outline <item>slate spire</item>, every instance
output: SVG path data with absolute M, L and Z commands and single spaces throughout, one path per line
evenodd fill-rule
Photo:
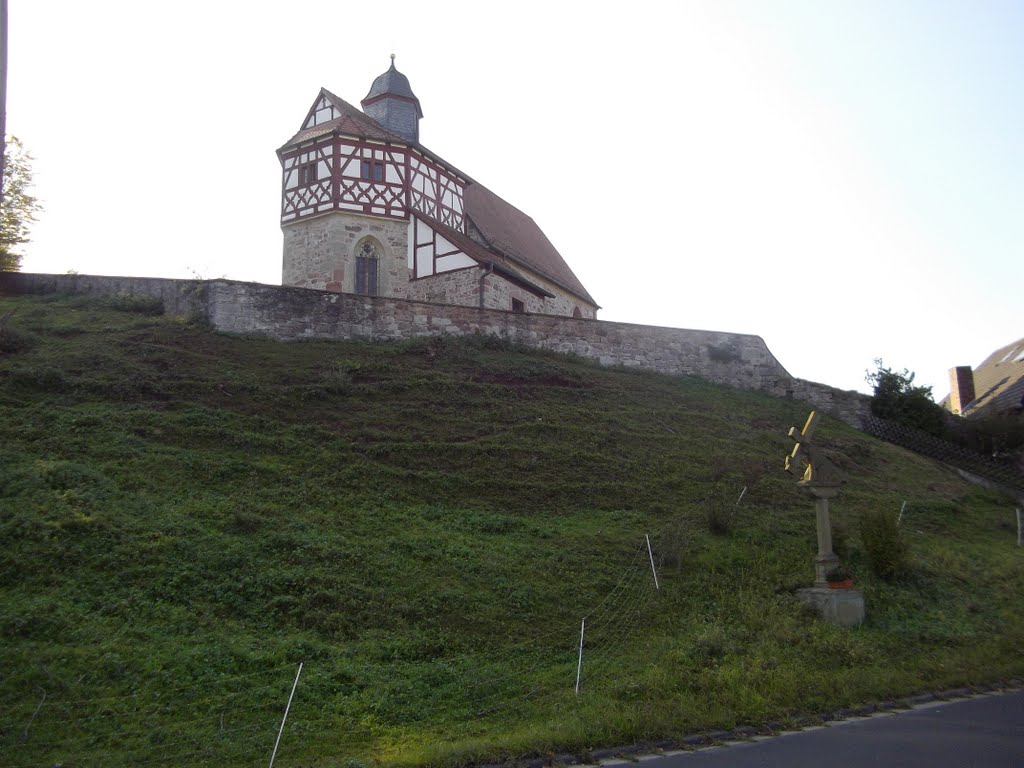
M 394 62 L 395 55 L 391 53 L 391 64 L 389 69 L 375 79 L 368 94 L 361 102 L 364 113 L 376 121 L 387 130 L 412 142 L 419 142 L 418 123 L 423 115 L 419 100 L 412 91 L 407 77 L 396 69 Z

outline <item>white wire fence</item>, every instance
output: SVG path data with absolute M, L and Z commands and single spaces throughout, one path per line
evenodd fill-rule
M 230 676 L 206 670 L 207 686 L 194 680 L 177 685 L 162 678 L 137 682 L 125 694 L 85 698 L 58 684 L 37 688 L 29 698 L 4 704 L 0 716 L 0 764 L 12 768 L 51 766 L 267 765 L 290 766 L 315 743 L 320 757 L 385 760 L 405 750 L 404 733 L 434 734 L 439 741 L 483 735 L 515 718 L 524 721 L 601 695 L 602 689 L 622 677 L 622 658 L 635 650 L 644 626 L 653 619 L 659 587 L 657 570 L 665 556 L 657 550 L 687 516 L 683 516 L 650 535 L 638 531 L 634 553 L 614 567 L 621 571 L 615 584 L 577 623 L 557 625 L 496 649 L 454 654 L 427 660 L 388 660 L 354 663 L 300 659 Z M 304 662 L 301 678 L 295 686 L 298 663 Z

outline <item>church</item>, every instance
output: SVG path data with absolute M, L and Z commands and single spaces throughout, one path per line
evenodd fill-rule
M 339 292 L 531 313 L 594 319 L 599 307 L 533 219 L 419 143 L 419 122 L 424 113 L 407 77 L 395 69 L 393 54 L 390 68 L 374 80 L 360 110 L 322 88 L 295 135 L 277 151 L 282 168 L 283 285 Z

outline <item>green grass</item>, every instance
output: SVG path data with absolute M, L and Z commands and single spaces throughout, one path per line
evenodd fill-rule
M 848 631 L 817 621 L 791 594 L 813 578 L 814 510 L 782 468 L 789 426 L 804 424 L 808 406 L 694 380 L 608 369 L 487 339 L 433 340 L 390 345 L 316 342 L 290 344 L 228 337 L 130 302 L 0 297 L 11 343 L 0 354 L 0 762 L 9 766 L 265 765 L 299 664 L 304 664 L 275 766 L 341 766 L 350 763 L 445 766 L 590 749 L 745 723 L 784 722 L 805 713 L 1022 674 L 1024 555 L 1015 545 L 1012 498 L 965 484 L 951 470 L 825 419 L 817 433 L 851 480 L 832 506 L 855 581 L 867 594 L 868 622 Z M 896 515 L 904 499 L 910 570 L 895 583 L 874 575 L 859 537 L 859 517 L 879 508 Z M 574 694 L 580 624 L 588 617 L 581 692 Z M 651 533 L 662 589 L 655 594 L 643 534 Z M 709 528 L 748 489 L 734 515 Z

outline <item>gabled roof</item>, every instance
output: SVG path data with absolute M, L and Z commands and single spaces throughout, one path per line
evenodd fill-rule
M 467 255 L 478 262 L 490 266 L 495 273 L 501 276 L 538 296 L 548 298 L 554 298 L 554 294 L 533 282 L 516 270 L 508 265 L 501 256 L 492 252 L 471 238 L 455 229 L 429 218 L 412 213 L 418 219 L 441 235 Z
M 532 218 L 504 200 L 417 142 L 411 142 L 388 131 L 363 112 L 322 87 L 316 103 L 322 95 L 331 102 L 339 114 L 337 118 L 298 132 L 277 151 L 279 155 L 292 146 L 323 136 L 334 134 L 373 139 L 413 147 L 467 181 L 464 193 L 466 215 L 486 242 L 486 250 L 495 251 L 489 257 L 489 263 L 502 264 L 502 258 L 534 272 L 595 307 L 600 308 Z M 529 283 L 533 290 L 539 287 Z M 371 95 L 377 86 L 376 80 Z
M 1024 397 L 1024 337 L 995 351 L 973 370 L 976 398 L 963 408 L 964 415 L 976 415 L 983 410 L 990 413 L 998 413 L 1021 405 Z
M 593 305 L 597 305 L 561 256 L 533 219 L 480 184 L 472 183 L 466 187 L 464 194 L 467 215 L 491 247 Z
M 279 149 L 278 154 L 290 147 L 316 138 L 334 133 L 397 143 L 407 145 L 409 142 L 401 137 L 388 131 L 360 110 L 329 91 L 325 88 L 321 88 L 314 105 L 324 96 L 328 99 L 339 113 L 339 117 L 312 127 L 300 130 Z

